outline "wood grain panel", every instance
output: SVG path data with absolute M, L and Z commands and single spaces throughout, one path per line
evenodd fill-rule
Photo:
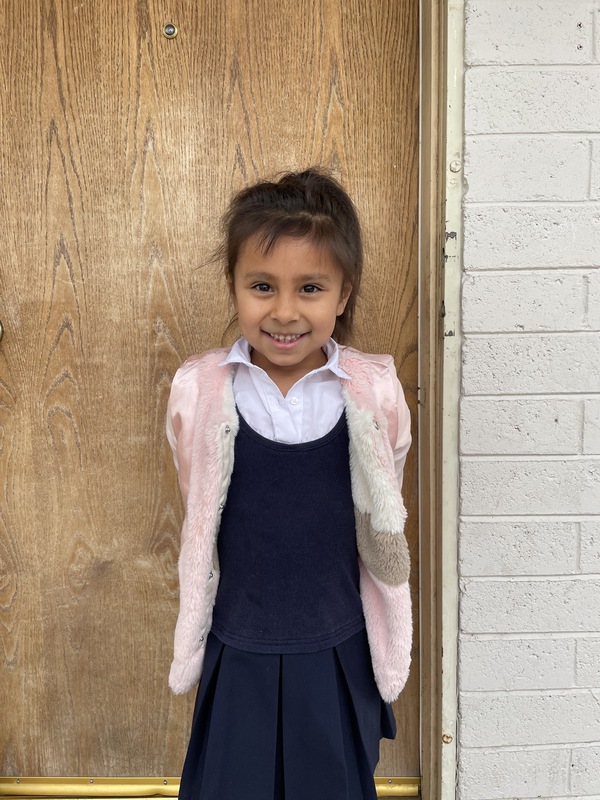
M 319 162 L 331 167 L 352 193 L 363 217 L 367 244 L 367 275 L 355 343 L 364 349 L 393 353 L 416 421 L 417 276 L 418 10 L 417 0 L 320 0 L 299 4 L 291 0 L 161 1 L 7 0 L 0 6 L 1 29 L 23 34 L 6 38 L 0 54 L 0 231 L 6 255 L 0 268 L 1 316 L 7 332 L 0 346 L 0 635 L 1 681 L 0 772 L 9 775 L 152 775 L 179 774 L 194 698 L 173 698 L 166 685 L 177 605 L 176 564 L 182 509 L 162 425 L 173 371 L 189 354 L 220 344 L 230 309 L 218 265 L 212 264 L 220 214 L 232 192 L 262 176 Z M 379 774 L 419 774 L 418 652 L 408 686 L 397 705 L 399 739 L 384 746 Z M 418 567 L 416 446 L 408 463 L 405 493 L 411 516 L 409 535 L 415 581 Z M 161 35 L 165 22 L 175 22 L 180 32 L 173 41 Z

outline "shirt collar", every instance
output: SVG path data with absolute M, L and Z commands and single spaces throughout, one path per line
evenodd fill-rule
M 315 374 L 327 370 L 329 370 L 339 378 L 347 380 L 351 379 L 350 375 L 343 369 L 339 365 L 339 349 L 337 344 L 331 337 L 323 347 L 327 360 L 326 364 L 312 371 L 308 374 Z M 235 342 L 226 358 L 220 364 L 220 366 L 235 363 L 239 363 L 244 364 L 250 368 L 256 370 L 263 371 L 251 362 L 249 342 L 242 336 Z

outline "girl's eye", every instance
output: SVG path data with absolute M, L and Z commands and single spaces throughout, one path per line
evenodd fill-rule
M 315 285 L 310 284 L 303 287 L 302 290 L 304 293 L 311 294 L 317 293 L 321 290 L 320 289 L 319 287 Z
M 267 292 L 271 290 L 271 288 L 269 284 L 265 283 L 258 283 L 260 284 L 255 284 L 252 288 L 258 291 L 259 292 Z

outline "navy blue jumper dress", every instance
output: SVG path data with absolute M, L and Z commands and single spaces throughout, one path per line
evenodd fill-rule
M 381 737 L 395 737 L 395 723 L 390 706 L 382 701 L 374 680 L 359 591 L 359 572 L 350 477 L 347 423 L 343 413 L 335 427 L 321 439 L 298 444 L 282 444 L 262 437 L 240 417 L 231 482 L 219 530 L 218 547 L 221 575 L 194 713 L 191 737 L 183 770 L 179 798 L 183 800 L 365 800 L 376 798 L 373 778 Z

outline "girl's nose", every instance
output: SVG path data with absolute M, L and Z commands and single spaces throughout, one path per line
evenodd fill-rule
M 288 323 L 297 320 L 299 316 L 297 305 L 293 298 L 282 294 L 279 294 L 275 296 L 271 314 L 273 318 L 282 323 Z

